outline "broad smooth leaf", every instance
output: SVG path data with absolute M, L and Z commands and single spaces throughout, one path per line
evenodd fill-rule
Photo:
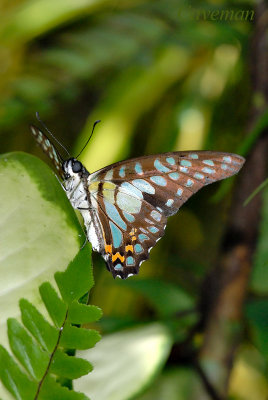
M 0 241 L 1 245 L 0 260 L 0 274 L 1 278 L 0 291 L 0 343 L 7 347 L 6 321 L 8 317 L 17 317 L 19 313 L 18 303 L 20 298 L 25 298 L 35 305 L 41 306 L 41 310 L 45 309 L 40 300 L 37 288 L 45 280 L 52 280 L 55 271 L 64 270 L 79 250 L 83 241 L 83 233 L 74 211 L 51 169 L 39 159 L 23 153 L 9 153 L 0 156 L 0 185 L 1 189 L 0 206 Z M 10 398 L 0 383 L 0 397 Z
M 0 340 L 1 344 L 6 344 L 6 335 L 5 322 L 8 317 L 16 317 L 19 313 L 18 302 L 20 298 L 26 298 L 34 304 L 39 304 L 40 300 L 37 289 L 40 284 L 46 280 L 52 280 L 55 272 L 59 270 L 64 270 L 79 250 L 83 238 L 79 237 L 82 231 L 73 209 L 54 175 L 47 165 L 35 157 L 22 153 L 11 153 L 0 156 L 0 185 L 1 189 L 0 208 L 0 241 L 1 245 L 0 262 L 0 274 L 1 278 L 0 291 Z
M 168 329 L 162 324 L 156 323 L 111 334 L 103 337 L 96 347 L 87 352 L 77 352 L 76 354 L 89 359 L 92 363 L 95 369 L 90 374 L 74 381 L 74 389 L 82 392 L 89 396 L 93 400 L 120 400 L 129 399 L 150 383 L 153 377 L 163 365 L 167 358 L 172 344 L 171 336 Z

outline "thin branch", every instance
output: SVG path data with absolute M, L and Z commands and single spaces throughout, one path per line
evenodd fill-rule
M 206 375 L 201 367 L 198 363 L 195 363 L 195 368 L 200 377 L 207 392 L 212 400 L 223 400 L 221 396 L 219 395 L 214 387 L 208 379 Z
M 57 341 L 53 350 L 50 356 L 50 358 L 46 369 L 43 376 L 40 381 L 38 385 L 37 391 L 35 395 L 34 400 L 37 400 L 40 393 L 41 388 L 46 377 L 48 373 L 56 351 L 58 348 L 62 334 L 64 328 L 68 315 L 68 311 L 67 309 L 66 314 L 64 320 L 61 327 L 60 327 L 58 336 Z

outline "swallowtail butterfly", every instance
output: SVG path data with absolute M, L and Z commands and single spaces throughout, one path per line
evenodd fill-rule
M 227 178 L 237 173 L 245 162 L 244 158 L 235 154 L 207 151 L 190 151 L 172 152 L 135 158 L 115 163 L 90 174 L 80 161 L 75 158 L 64 160 L 47 136 L 35 127 L 31 126 L 31 131 L 37 142 L 52 161 L 58 173 L 63 180 L 62 185 L 73 207 L 79 210 L 83 217 L 88 239 L 91 243 L 94 250 L 102 254 L 108 269 L 114 277 L 118 276 L 124 279 L 134 274 L 138 274 L 141 263 L 148 259 L 150 250 L 155 246 L 157 241 L 163 236 L 168 217 L 176 213 L 183 204 L 195 193 L 205 185 Z

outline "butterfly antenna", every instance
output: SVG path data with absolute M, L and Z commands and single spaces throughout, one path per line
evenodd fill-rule
M 57 143 L 63 148 L 68 155 L 70 158 L 71 156 L 69 152 L 59 141 L 52 133 L 47 127 L 43 121 L 41 119 L 38 112 L 36 112 L 36 117 L 39 122 L 40 122 L 43 127 Z
M 76 157 L 77 158 L 79 157 L 87 145 L 90 140 L 92 136 L 96 125 L 100 122 L 102 121 L 100 120 L 98 120 L 94 122 L 91 134 L 88 139 L 86 143 L 82 149 Z

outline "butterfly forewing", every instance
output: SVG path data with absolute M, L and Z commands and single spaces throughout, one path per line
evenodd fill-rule
M 237 173 L 243 164 L 245 159 L 237 155 L 226 153 L 204 151 L 190 152 L 176 152 L 142 157 L 117 163 L 107 167 L 90 175 L 88 179 L 88 188 L 97 205 L 96 211 L 102 231 L 103 239 L 100 250 L 110 270 L 114 276 L 118 275 L 122 278 L 126 278 L 131 274 L 138 274 L 140 263 L 148 258 L 150 250 L 163 235 L 166 224 L 167 217 L 175 213 L 187 199 L 205 185 L 231 176 Z
M 55 147 L 45 134 L 40 130 L 34 126 L 30 126 L 31 131 L 33 135 L 37 142 L 45 153 L 46 153 L 51 160 L 57 171 L 62 178 L 64 178 L 64 176 L 62 168 L 62 159 Z

